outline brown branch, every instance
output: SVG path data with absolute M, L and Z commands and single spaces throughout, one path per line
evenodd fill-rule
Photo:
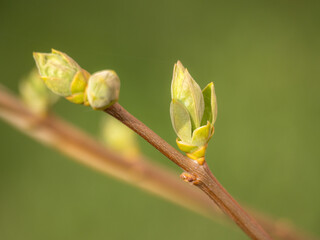
M 200 165 L 196 162 L 184 156 L 140 121 L 129 113 L 119 104 L 115 103 L 105 111 L 126 125 L 142 137 L 158 150 L 164 155 L 184 170 L 195 177 L 194 184 L 209 196 L 220 208 L 224 212 L 250 237 L 253 239 L 262 240 L 270 240 L 271 238 L 257 222 L 254 218 L 249 215 L 223 187 L 214 176 L 206 163 L 204 165 Z
M 132 159 L 118 154 L 107 148 L 85 133 L 64 121 L 56 117 L 51 114 L 46 117 L 40 117 L 30 111 L 17 99 L 0 87 L 0 117 L 27 134 L 40 142 L 60 151 L 78 161 L 97 170 L 143 188 L 164 198 L 172 201 L 187 208 L 207 216 L 222 215 L 216 206 L 212 206 L 204 194 L 195 191 L 191 186 L 187 186 L 182 182 L 172 173 L 155 164 L 148 163 L 143 156 L 138 159 Z
M 225 219 L 221 212 L 212 203 L 210 199 L 197 189 L 185 184 L 177 178 L 174 174 L 163 168 L 147 162 L 143 156 L 135 161 L 119 155 L 106 148 L 89 136 L 71 125 L 52 115 L 42 118 L 31 112 L 15 97 L 6 90 L 0 86 L 0 117 L 16 128 L 42 143 L 62 152 L 76 161 L 86 165 L 106 174 L 110 175 L 146 190 L 164 198 L 217 221 L 224 222 Z M 311 237 L 307 237 L 286 224 L 275 222 L 264 216 L 255 212 L 256 217 L 263 226 L 277 239 L 295 240 L 312 239 Z

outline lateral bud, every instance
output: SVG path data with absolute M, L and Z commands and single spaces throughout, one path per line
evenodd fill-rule
M 46 87 L 39 74 L 37 69 L 33 69 L 28 76 L 22 79 L 19 85 L 19 89 L 20 93 L 22 99 L 29 108 L 34 112 L 40 115 L 46 115 L 50 107 L 58 100 L 58 96 L 54 94 Z
M 42 53 L 34 52 L 33 55 L 41 77 L 44 81 L 46 85 L 50 90 L 58 95 L 62 96 L 74 103 L 81 104 L 86 104 L 86 88 L 88 80 L 90 75 L 87 71 L 83 69 L 70 57 L 66 54 L 62 52 L 52 49 L 52 53 Z

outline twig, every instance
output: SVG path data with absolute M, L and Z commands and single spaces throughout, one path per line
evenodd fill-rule
M 212 205 L 205 195 L 200 192 L 195 191 L 191 186 L 187 186 L 182 182 L 172 173 L 155 164 L 148 163 L 142 156 L 138 159 L 133 159 L 122 156 L 110 150 L 85 133 L 64 121 L 56 117 L 51 114 L 46 117 L 40 117 L 27 109 L 20 101 L 0 87 L 0 117 L 12 125 L 38 141 L 60 151 L 78 161 L 99 171 L 115 177 L 140 187 L 194 211 L 209 217 L 213 215 L 222 215 L 218 208 Z
M 15 97 L 6 90 L 0 86 L 0 117 L 16 128 L 42 143 L 60 151 L 69 156 L 74 160 L 93 168 L 103 173 L 110 175 L 146 190 L 164 198 L 217 221 L 221 222 L 225 222 L 222 214 L 202 192 L 178 180 L 176 176 L 167 170 L 153 164 L 146 162 L 143 157 L 137 161 L 120 156 L 107 149 L 91 137 L 71 125 L 52 115 L 42 118 L 31 112 Z M 313 239 L 295 231 L 292 227 L 286 225 L 275 223 L 261 214 L 257 214 L 257 218 L 262 225 L 277 239 L 296 240 Z
M 119 103 L 116 103 L 104 111 L 108 113 L 126 125 L 142 137 L 158 150 L 164 155 L 188 173 L 194 177 L 193 183 L 210 197 L 220 208 L 224 212 L 249 236 L 253 239 L 262 240 L 270 240 L 271 238 L 257 222 L 257 221 L 248 214 L 231 196 L 222 186 L 214 176 L 206 163 L 204 165 L 200 165 L 196 162 L 184 156 L 140 121 L 125 110 Z

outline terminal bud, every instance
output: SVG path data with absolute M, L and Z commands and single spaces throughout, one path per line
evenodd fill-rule
M 120 89 L 120 80 L 116 73 L 112 70 L 104 70 L 95 73 L 91 75 L 88 82 L 87 93 L 87 98 L 90 105 L 93 109 L 98 110 L 103 110 L 109 107 L 118 101 Z

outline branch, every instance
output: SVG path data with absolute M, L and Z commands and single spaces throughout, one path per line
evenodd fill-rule
M 192 210 L 207 216 L 221 214 L 217 208 L 211 205 L 206 196 L 195 192 L 193 188 L 184 184 L 172 173 L 158 166 L 148 163 L 143 156 L 138 159 L 130 159 L 120 155 L 107 148 L 85 133 L 64 121 L 56 117 L 51 114 L 46 117 L 40 117 L 27 109 L 22 103 L 7 92 L 0 86 L 0 117 L 8 122 L 28 135 L 42 143 L 60 151 L 77 161 L 103 173 L 110 175 L 140 187 L 185 207 Z
M 116 103 L 104 111 L 111 115 L 126 125 L 142 137 L 169 159 L 185 171 L 191 176 L 187 181 L 191 182 L 209 196 L 220 208 L 226 214 L 249 236 L 253 239 L 264 240 L 270 240 L 271 238 L 257 222 L 257 221 L 248 214 L 232 197 L 223 187 L 214 176 L 210 170 L 207 164 L 200 165 L 196 162 L 184 156 L 154 132 L 124 109 L 120 104 Z M 185 175 L 183 175 L 184 179 Z
M 0 86 L 0 117 L 11 125 L 40 142 L 62 152 L 76 161 L 101 172 L 110 175 L 153 193 L 175 203 L 219 222 L 225 222 L 222 213 L 212 204 L 211 200 L 198 190 L 178 180 L 174 174 L 163 168 L 150 163 L 143 157 L 134 161 L 118 155 L 103 146 L 91 137 L 71 125 L 52 115 L 42 118 L 28 110 L 19 100 Z M 262 225 L 277 239 L 297 240 L 308 239 L 312 239 L 297 232 L 291 227 L 281 223 L 275 223 L 266 217 L 259 213 L 257 218 Z

